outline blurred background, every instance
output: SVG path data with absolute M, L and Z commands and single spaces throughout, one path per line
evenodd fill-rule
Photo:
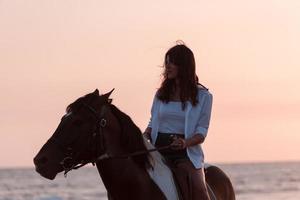
M 216 0 L 207 1 L 199 0 L 181 1 L 177 0 L 153 1 L 138 0 L 122 1 L 88 0 L 41 1 L 37 0 L 0 0 L 0 144 L 0 168 L 6 169 L 10 168 L 33 167 L 32 158 L 55 130 L 67 105 L 80 97 L 98 88 L 102 94 L 114 88 L 113 103 L 130 116 L 143 131 L 148 123 L 153 96 L 161 81 L 162 65 L 165 52 L 179 40 L 183 40 L 194 52 L 197 66 L 197 73 L 202 84 L 208 87 L 214 98 L 210 128 L 204 147 L 206 161 L 210 163 L 227 164 L 246 163 L 295 162 L 300 160 L 300 124 L 300 86 L 299 82 L 300 64 L 299 56 L 300 48 L 300 0 L 281 0 L 230 0 L 226 1 Z M 293 187 L 296 191 L 300 191 L 299 178 Z

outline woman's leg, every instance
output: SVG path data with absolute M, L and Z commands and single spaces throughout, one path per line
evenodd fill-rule
M 205 182 L 204 172 L 203 169 L 195 169 L 191 161 L 187 160 L 177 164 L 177 168 L 179 168 L 185 171 L 187 171 L 190 177 L 191 187 L 190 189 L 191 193 L 191 200 L 210 200 L 210 199 L 207 188 Z

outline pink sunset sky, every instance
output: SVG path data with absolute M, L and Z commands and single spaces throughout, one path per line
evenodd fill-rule
M 0 167 L 33 166 L 32 159 L 56 128 L 68 104 L 97 88 L 104 93 L 115 87 L 112 97 L 114 104 L 130 116 L 143 131 L 148 122 L 153 95 L 160 83 L 164 53 L 179 40 L 183 40 L 193 51 L 196 57 L 197 71 L 201 83 L 208 87 L 214 96 L 213 109 L 209 133 L 204 145 L 204 149 L 207 162 L 216 163 L 275 161 L 285 161 L 300 160 L 300 17 L 300 0 L 255 0 L 249 1 L 239 0 L 181 1 L 177 0 L 157 1 L 136 0 L 126 1 L 82 0 L 48 1 L 32 0 L 28 1 L 0 0 L 0 114 Z

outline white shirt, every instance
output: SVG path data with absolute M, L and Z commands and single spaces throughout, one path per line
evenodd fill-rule
M 158 132 L 165 133 L 179 133 L 184 134 L 185 122 L 185 110 L 182 110 L 182 102 L 171 101 L 167 103 L 162 103 L 160 107 L 159 114 L 160 118 L 159 123 Z
M 197 97 L 198 103 L 195 107 L 188 101 L 186 105 L 185 118 L 184 134 L 186 139 L 192 137 L 196 134 L 200 134 L 204 137 L 206 137 L 210 121 L 211 112 L 213 96 L 209 91 L 199 87 Z M 160 108 L 163 102 L 158 99 L 155 94 L 151 110 L 151 117 L 149 122 L 148 127 L 152 128 L 151 134 L 152 142 L 154 145 L 157 139 L 157 135 L 159 128 L 160 119 L 159 112 Z M 201 145 L 197 145 L 191 146 L 187 148 L 187 152 L 188 156 L 195 167 L 196 168 L 204 168 L 204 156 Z

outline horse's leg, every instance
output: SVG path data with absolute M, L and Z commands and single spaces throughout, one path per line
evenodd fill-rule
M 206 181 L 210 187 L 210 188 L 213 192 L 217 200 L 235 200 L 235 195 L 233 187 L 231 182 L 228 176 L 219 168 L 215 166 L 209 166 L 205 171 L 205 175 Z

